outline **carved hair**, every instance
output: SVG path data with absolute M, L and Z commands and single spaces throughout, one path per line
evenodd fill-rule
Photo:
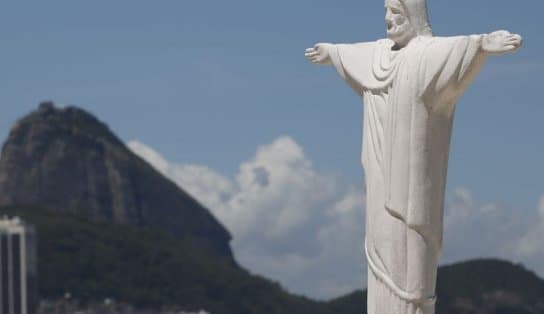
M 416 31 L 417 35 L 424 36 L 432 36 L 432 30 L 428 18 L 427 8 L 427 4 L 426 0 L 400 0 L 401 3 L 405 8 L 408 14 L 408 18 L 411 24 Z

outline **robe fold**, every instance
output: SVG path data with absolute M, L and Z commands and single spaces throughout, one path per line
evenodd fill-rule
M 481 49 L 481 35 L 450 37 L 416 37 L 405 47 L 397 51 L 392 50 L 394 43 L 388 39 L 365 43 L 335 45 L 331 58 L 338 72 L 364 100 L 362 162 L 366 177 L 367 205 L 366 251 L 369 262 L 369 314 L 434 313 L 434 296 L 436 281 L 436 269 L 442 244 L 444 195 L 452 124 L 456 102 L 468 86 L 483 64 L 485 56 Z M 388 311 L 383 309 L 372 309 L 371 279 L 386 286 L 393 295 L 407 305 L 401 310 Z M 433 309 L 423 311 L 418 307 L 428 307 Z

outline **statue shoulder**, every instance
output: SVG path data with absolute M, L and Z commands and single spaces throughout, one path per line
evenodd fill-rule
M 395 44 L 396 43 L 392 40 L 388 38 L 383 38 L 385 39 L 380 39 L 374 42 L 369 43 L 372 44 L 375 46 L 381 47 L 385 47 L 389 48 L 394 46 Z
M 454 42 L 470 40 L 477 40 L 482 37 L 480 36 L 482 35 L 458 35 L 454 36 L 422 36 L 418 37 L 422 42 L 431 43 L 441 43 Z
M 359 55 L 363 54 L 370 53 L 377 47 L 378 47 L 380 42 L 379 41 L 375 41 L 373 42 L 362 42 L 352 43 L 336 44 L 336 46 L 339 52 L 342 56 L 351 55 Z
M 445 51 L 448 49 L 461 43 L 470 41 L 471 36 L 419 36 L 411 41 L 409 45 L 412 51 L 417 51 L 422 49 L 432 54 L 436 53 L 436 50 L 441 51 Z
M 349 43 L 337 44 L 337 46 L 352 47 L 360 48 L 373 47 L 380 44 L 383 41 L 387 41 L 387 39 L 382 39 L 382 40 L 367 42 L 359 42 Z

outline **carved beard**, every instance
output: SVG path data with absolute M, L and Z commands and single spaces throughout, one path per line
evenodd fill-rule
M 398 18 L 393 21 L 391 25 L 388 25 L 387 35 L 389 39 L 393 40 L 395 42 L 396 46 L 401 48 L 405 46 L 415 36 L 415 32 L 408 19 L 408 18 L 404 17 L 400 22 Z

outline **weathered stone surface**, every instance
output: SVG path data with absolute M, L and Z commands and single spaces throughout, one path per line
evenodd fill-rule
M 50 102 L 45 102 L 35 111 L 18 121 L 12 129 L 3 147 L 0 162 L 0 206 L 11 205 L 37 205 L 47 207 L 56 211 L 78 214 L 95 221 L 109 221 L 160 230 L 177 237 L 187 237 L 225 256 L 232 256 L 229 244 L 230 234 L 207 210 L 188 194 L 160 174 L 148 164 L 130 151 L 109 129 L 106 125 L 84 110 L 75 107 L 57 108 Z

